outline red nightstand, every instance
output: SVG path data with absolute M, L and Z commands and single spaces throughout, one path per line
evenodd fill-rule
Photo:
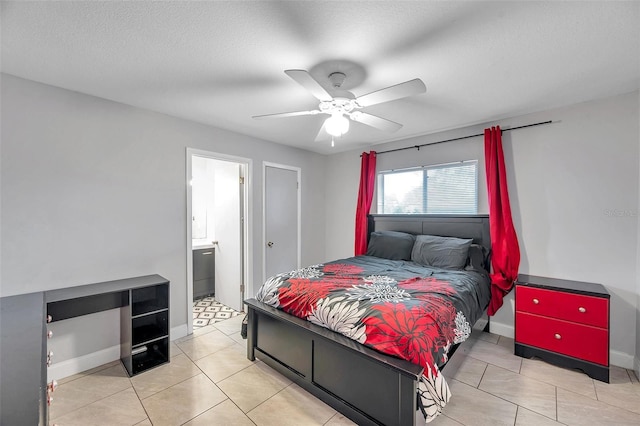
M 538 357 L 550 363 L 564 367 L 581 369 L 592 378 L 609 383 L 609 310 L 610 295 L 602 285 L 597 284 L 525 275 L 519 275 L 515 285 L 515 354 L 527 358 Z

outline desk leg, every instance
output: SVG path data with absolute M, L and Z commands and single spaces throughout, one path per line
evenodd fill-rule
M 247 321 L 247 358 L 251 361 L 255 361 L 255 355 L 254 351 L 256 343 L 257 337 L 257 315 L 254 309 L 248 306 Z

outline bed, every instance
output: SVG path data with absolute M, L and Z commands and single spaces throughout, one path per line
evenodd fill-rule
M 247 356 L 251 360 L 258 358 L 360 425 L 412 425 L 431 421 L 438 415 L 450 396 L 445 379 L 440 372 L 458 345 L 468 337 L 489 303 L 488 256 L 490 245 L 488 216 L 371 215 L 369 219 L 370 242 L 368 255 L 337 260 L 271 276 L 257 292 L 256 299 L 247 299 Z M 450 259 L 421 259 L 421 253 L 433 253 L 432 239 L 438 244 L 465 241 L 466 246 L 482 257 L 471 262 L 464 251 L 464 265 L 455 268 L 439 268 Z M 399 240 L 412 237 L 410 260 L 405 252 L 410 243 Z M 454 249 L 450 260 L 460 266 Z

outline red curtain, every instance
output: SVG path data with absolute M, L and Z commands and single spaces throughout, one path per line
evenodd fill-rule
M 489 210 L 490 232 L 492 248 L 491 263 L 492 267 L 491 280 L 491 289 L 492 297 L 488 309 L 488 315 L 492 316 L 503 305 L 503 298 L 512 288 L 517 277 L 520 260 L 520 254 L 517 236 L 513 224 L 507 186 L 507 178 L 505 168 L 500 126 L 484 130 L 485 144 L 485 160 L 487 184 Z
M 363 255 L 367 252 L 368 221 L 367 217 L 369 213 L 372 202 L 375 184 L 376 162 L 376 151 L 371 151 L 368 153 L 362 152 L 360 184 L 356 212 L 355 237 L 355 255 Z

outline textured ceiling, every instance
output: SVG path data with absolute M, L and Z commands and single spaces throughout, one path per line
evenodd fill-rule
M 80 2 L 2 2 L 2 72 L 265 139 L 326 154 L 531 112 L 632 91 L 640 87 L 640 2 L 502 2 L 290 1 Z M 428 93 L 369 107 L 365 111 L 404 124 L 402 130 L 389 134 L 355 122 L 333 149 L 328 141 L 314 142 L 324 116 L 307 116 L 255 121 L 251 116 L 317 108 L 318 101 L 282 71 L 286 69 L 307 69 L 320 78 L 335 61 L 348 72 L 346 84 L 356 96 L 415 78 L 423 79 Z M 361 72 L 349 74 L 349 65 Z

